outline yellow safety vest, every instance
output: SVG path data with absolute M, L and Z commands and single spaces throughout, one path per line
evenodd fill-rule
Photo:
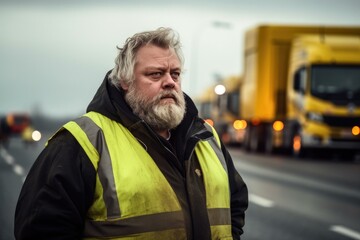
M 97 172 L 94 201 L 87 214 L 84 232 L 84 239 L 124 239 L 129 240 L 170 239 L 187 239 L 183 214 L 180 204 L 174 191 L 167 180 L 146 150 L 132 134 L 122 125 L 96 112 L 90 112 L 74 121 L 69 122 L 63 126 L 75 137 L 86 153 Z M 205 186 L 207 207 L 211 227 L 212 239 L 231 239 L 230 193 L 225 160 L 220 148 L 218 136 L 207 141 L 200 141 L 195 148 L 195 152 L 199 160 Z

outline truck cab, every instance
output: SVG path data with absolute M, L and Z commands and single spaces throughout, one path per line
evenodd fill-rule
M 318 34 L 299 35 L 293 42 L 290 54 L 287 96 L 287 117 L 291 125 L 292 150 L 295 155 L 304 155 L 307 149 L 314 148 L 323 148 L 349 150 L 360 149 L 360 136 L 359 132 L 360 122 L 360 36 L 346 36 Z

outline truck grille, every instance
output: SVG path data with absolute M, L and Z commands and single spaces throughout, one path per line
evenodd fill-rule
M 349 116 L 343 117 L 335 116 L 323 115 L 323 119 L 324 123 L 330 126 L 335 127 L 347 127 L 360 126 L 360 116 Z

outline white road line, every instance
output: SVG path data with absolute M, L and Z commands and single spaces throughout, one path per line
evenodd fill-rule
M 23 167 L 17 164 L 16 164 L 14 165 L 13 166 L 13 170 L 17 175 L 22 176 L 25 174 L 25 171 Z
M 13 157 L 9 154 L 8 153 L 2 145 L 0 145 L 0 154 L 3 158 L 6 163 L 10 165 L 13 165 L 15 161 Z
M 345 227 L 340 225 L 334 225 L 330 227 L 330 230 L 338 233 L 344 235 L 353 239 L 360 240 L 360 233 L 351 229 Z
M 0 146 L 0 155 L 8 165 L 12 166 L 13 172 L 18 175 L 23 177 L 23 182 L 26 177 L 25 169 L 20 165 L 16 163 L 16 162 L 13 156 L 8 153 L 5 148 L 1 145 Z
M 261 197 L 257 195 L 251 194 L 249 194 L 249 201 L 260 206 L 270 208 L 268 207 L 272 207 L 276 204 L 274 202 L 268 199 Z

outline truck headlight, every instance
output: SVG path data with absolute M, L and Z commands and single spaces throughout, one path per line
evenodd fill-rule
M 32 132 L 32 140 L 36 142 L 41 140 L 41 135 L 40 131 L 36 130 Z
M 323 122 L 323 116 L 321 114 L 313 112 L 308 112 L 307 114 L 307 118 L 312 121 Z

